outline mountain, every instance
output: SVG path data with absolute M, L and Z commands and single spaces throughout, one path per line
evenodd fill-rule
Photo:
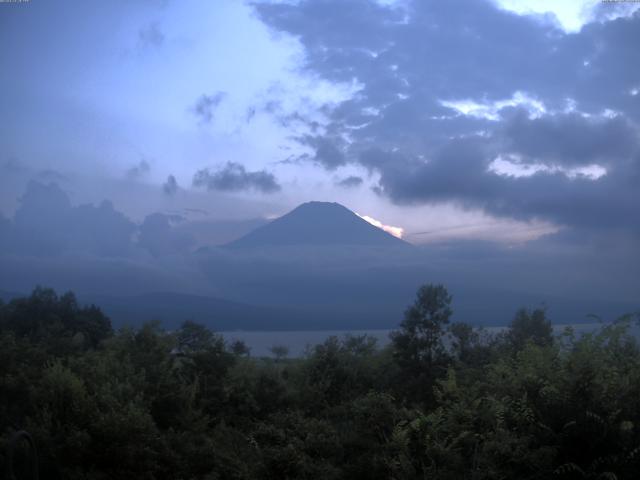
M 369 328 L 380 328 L 395 324 L 396 312 L 389 309 L 380 309 L 374 315 L 370 308 L 354 308 L 350 306 L 340 306 L 276 305 L 257 305 L 219 298 L 197 295 L 167 292 L 152 292 L 145 294 L 128 296 L 78 295 L 78 300 L 81 305 L 96 304 L 110 318 L 115 329 L 126 325 L 137 327 L 150 320 L 159 320 L 164 328 L 171 330 L 178 328 L 184 320 L 192 320 L 205 325 L 215 331 L 225 331 L 322 330 L 348 328 L 362 329 Z
M 228 244 L 229 248 L 250 248 L 288 246 L 330 246 L 349 245 L 382 247 L 405 246 L 410 244 L 372 225 L 345 207 L 337 203 L 319 202 L 309 202 L 301 205 L 288 213 Z

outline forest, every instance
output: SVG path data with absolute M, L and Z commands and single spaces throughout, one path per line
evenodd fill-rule
M 158 322 L 148 322 L 141 327 L 115 330 L 98 306 L 80 306 L 74 295 L 37 287 L 30 296 L 0 305 L 0 463 L 17 478 L 30 478 L 30 455 L 25 446 L 11 443 L 15 431 L 28 431 L 37 447 L 38 467 L 41 479 L 431 479 L 636 479 L 640 470 L 640 348 L 630 328 L 640 321 L 636 313 L 605 323 L 591 333 L 578 335 L 569 328 L 555 335 L 545 309 L 519 310 L 506 330 L 497 334 L 450 321 L 456 303 L 443 285 L 423 285 L 384 349 L 368 336 L 331 337 L 309 349 L 303 358 L 287 358 L 286 351 L 275 349 L 273 358 L 255 358 L 243 342 L 229 342 L 199 323 L 185 321 L 179 329 L 166 332 Z

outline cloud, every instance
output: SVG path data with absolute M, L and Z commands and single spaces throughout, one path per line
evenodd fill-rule
M 359 186 L 362 185 L 363 181 L 362 177 L 356 176 L 349 176 L 337 182 L 336 185 L 337 185 L 344 188 L 354 188 Z
M 158 22 L 152 22 L 139 30 L 138 35 L 138 46 L 141 48 L 161 48 L 165 41 L 165 36 L 160 27 Z
M 14 215 L 10 233 L 10 251 L 39 256 L 56 255 L 67 252 L 82 253 L 89 253 L 101 256 L 126 256 L 131 252 L 132 238 L 137 226 L 121 213 L 115 210 L 110 201 L 104 201 L 99 206 L 87 205 L 72 206 L 67 194 L 54 183 L 45 184 L 33 181 L 27 185 L 26 193 L 20 198 L 20 204 Z
M 150 167 L 149 163 L 145 160 L 141 160 L 139 163 L 127 170 L 127 177 L 133 180 L 139 179 L 147 175 L 150 171 Z
M 533 119 L 529 118 L 522 110 L 515 110 L 508 117 L 496 135 L 504 137 L 505 142 L 504 149 L 510 152 L 515 152 L 526 158 L 548 165 L 559 165 L 572 166 L 594 164 L 609 164 L 631 157 L 640 150 L 640 140 L 638 134 L 638 127 L 623 116 L 610 117 L 603 115 L 584 116 L 577 112 L 548 115 Z
M 554 165 L 550 166 L 542 163 L 525 163 L 520 158 L 512 156 L 499 156 L 490 163 L 488 168 L 491 172 L 510 177 L 529 177 L 541 172 L 548 173 L 562 173 L 569 178 L 579 178 L 583 177 L 592 180 L 596 180 L 607 174 L 606 168 L 596 164 L 592 164 L 571 168 Z
M 640 178 L 640 155 L 619 163 L 598 179 L 584 175 L 571 176 L 562 171 L 554 170 L 542 171 L 526 176 L 507 176 L 490 169 L 495 153 L 491 140 L 480 137 L 455 140 L 435 152 L 428 162 L 413 158 L 400 156 L 396 153 L 380 151 L 367 152 L 366 156 L 384 164 L 394 162 L 395 167 L 383 167 L 378 187 L 380 193 L 401 204 L 453 202 L 464 208 L 480 208 L 493 215 L 527 221 L 538 219 L 546 220 L 562 225 L 599 230 L 612 228 L 625 230 L 636 234 L 640 234 L 640 222 L 634 212 L 640 199 L 631 179 Z
M 526 110 L 529 118 L 538 118 L 547 112 L 543 103 L 523 93 L 518 91 L 510 99 L 498 100 L 491 102 L 484 101 L 480 102 L 469 99 L 465 100 L 446 101 L 441 99 L 442 106 L 452 109 L 460 114 L 482 119 L 497 121 L 501 119 L 501 111 L 510 107 L 519 107 L 523 110 Z
M 65 175 L 53 169 L 47 169 L 40 171 L 37 175 L 38 179 L 44 182 L 49 181 L 47 182 L 52 182 L 63 183 L 68 181 L 68 177 Z
M 546 21 L 552 24 L 556 21 L 560 27 L 569 32 L 578 32 L 582 26 L 592 18 L 594 6 L 602 1 L 598 0 L 589 0 L 577 2 L 570 1 L 542 0 L 526 1 L 528 0 L 494 0 L 500 7 L 521 14 L 530 15 L 534 15 L 542 21 Z
M 459 2 L 412 0 L 384 4 L 365 0 L 303 0 L 299 2 L 264 2 L 254 5 L 260 19 L 274 30 L 296 37 L 306 50 L 302 69 L 315 77 L 337 83 L 358 83 L 359 90 L 333 108 L 324 109 L 328 119 L 323 135 L 299 138 L 301 145 L 315 151 L 306 158 L 330 170 L 349 163 L 361 164 L 379 181 L 374 190 L 397 204 L 426 204 L 447 203 L 517 220 L 537 220 L 591 231 L 617 229 L 638 234 L 640 221 L 633 218 L 634 205 L 640 204 L 640 194 L 633 181 L 640 175 L 640 77 L 640 51 L 628 46 L 640 44 L 640 12 L 605 21 L 593 21 L 571 35 L 554 23 L 504 10 L 491 1 Z M 495 167 L 499 159 L 527 175 L 507 175 Z
M 216 109 L 226 96 L 226 93 L 221 91 L 211 95 L 204 94 L 199 97 L 193 109 L 194 114 L 199 118 L 201 123 L 208 124 L 213 121 L 214 115 Z
M 370 216 L 365 215 L 361 215 L 356 213 L 359 217 L 371 224 L 396 237 L 402 239 L 405 230 L 401 227 L 392 226 L 386 225 Z
M 183 216 L 155 213 L 146 216 L 141 224 L 137 224 L 115 209 L 112 203 L 106 200 L 96 206 L 91 204 L 72 205 L 68 195 L 57 184 L 32 181 L 28 185 L 12 220 L 0 216 L 0 254 L 19 254 L 42 258 L 72 255 L 91 257 L 138 258 L 142 248 L 156 257 L 189 252 L 196 240 L 189 228 L 182 228 L 182 223 L 188 223 Z
M 331 139 L 327 137 L 307 135 L 301 139 L 303 144 L 309 146 L 314 150 L 315 154 L 309 158 L 316 163 L 321 165 L 329 170 L 333 170 L 347 163 L 347 159 L 343 151 L 338 145 L 338 139 Z
M 155 213 L 145 217 L 144 221 L 140 226 L 137 244 L 148 251 L 155 256 L 169 255 L 188 251 L 195 243 L 194 237 L 188 233 L 183 231 L 177 231 L 173 228 L 173 224 L 181 221 L 181 217 L 172 216 L 159 213 Z
M 10 220 L 6 218 L 0 212 L 0 252 L 6 252 L 10 251 L 11 247 L 12 237 L 12 225 Z
M 194 174 L 193 185 L 197 187 L 204 187 L 209 190 L 226 191 L 233 191 L 254 190 L 263 193 L 273 193 L 279 191 L 281 188 L 273 174 L 264 170 L 258 171 L 247 171 L 243 165 L 233 162 L 228 162 L 221 168 L 216 171 L 212 172 L 208 169 L 202 169 Z
M 163 191 L 166 195 L 170 196 L 174 196 L 177 192 L 179 187 L 178 186 L 176 178 L 172 175 L 168 175 L 166 182 L 163 185 Z
M 195 214 L 204 216 L 208 216 L 210 214 L 207 210 L 195 208 L 184 208 L 184 212 L 187 214 Z
M 24 173 L 29 171 L 29 169 L 24 163 L 20 161 L 15 158 L 9 158 L 3 162 L 2 166 L 2 170 L 9 174 L 15 174 Z

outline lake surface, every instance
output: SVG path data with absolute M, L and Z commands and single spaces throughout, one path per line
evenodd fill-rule
M 220 332 L 227 341 L 242 340 L 251 350 L 251 355 L 256 357 L 265 356 L 273 356 L 270 350 L 273 346 L 284 346 L 288 348 L 290 357 L 298 357 L 303 356 L 307 348 L 322 343 L 331 336 L 342 338 L 347 335 L 359 336 L 366 335 L 376 338 L 378 347 L 383 347 L 390 342 L 389 335 L 393 330 L 329 330 L 325 331 L 242 331 Z M 566 325 L 562 324 L 554 325 L 554 333 L 561 334 L 567 326 L 571 326 L 577 334 L 592 332 L 603 324 L 597 323 L 590 324 L 578 324 Z M 485 327 L 483 330 L 489 333 L 498 333 L 507 327 Z M 640 332 L 639 327 L 633 327 L 633 332 L 637 337 Z

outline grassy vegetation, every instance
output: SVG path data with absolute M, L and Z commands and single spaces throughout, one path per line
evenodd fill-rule
M 164 332 L 157 323 L 113 332 L 107 318 L 96 307 L 81 308 L 71 293 L 58 297 L 52 290 L 36 289 L 31 296 L 0 306 L 0 424 L 3 453 L 10 433 L 23 428 L 32 434 L 39 449 L 41 478 L 90 479 L 491 479 L 604 478 L 635 479 L 640 468 L 640 348 L 628 329 L 633 317 L 627 317 L 578 338 L 570 330 L 555 339 L 543 310 L 517 312 L 509 330 L 492 336 L 462 324 L 450 324 L 451 298 L 443 286 L 422 286 L 387 348 L 379 349 L 369 337 L 330 338 L 303 358 L 252 358 L 242 344 L 227 345 L 222 337 L 190 321 L 174 332 Z

